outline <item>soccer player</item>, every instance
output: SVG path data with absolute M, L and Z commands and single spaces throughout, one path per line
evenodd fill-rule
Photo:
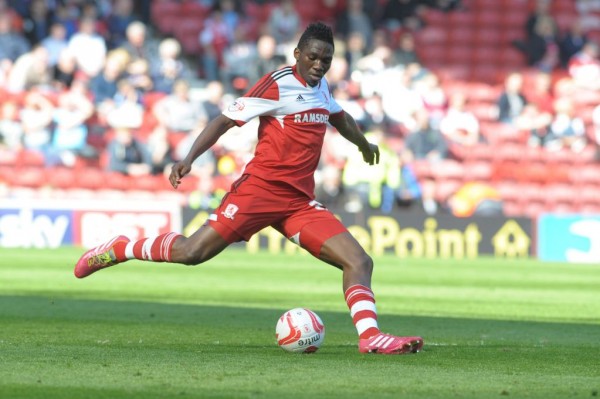
M 213 258 L 232 243 L 248 239 L 263 228 L 271 226 L 321 260 L 342 270 L 344 295 L 359 336 L 359 351 L 363 353 L 399 354 L 419 352 L 423 345 L 422 337 L 399 337 L 383 333 L 379 330 L 374 295 L 371 289 L 372 259 L 338 219 L 314 199 L 314 173 L 318 164 L 327 123 L 331 123 L 345 138 L 357 146 L 367 164 L 379 163 L 379 148 L 365 139 L 352 117 L 343 110 L 331 96 L 325 76 L 331 65 L 334 49 L 332 29 L 321 23 L 312 23 L 302 34 L 294 51 L 296 64 L 265 75 L 242 97 L 238 98 L 220 115 L 211 121 L 199 135 L 185 158 L 173 166 L 169 178 L 172 187 L 177 188 L 182 178 L 190 172 L 193 161 L 215 144 L 218 138 L 234 126 L 242 125 L 259 116 L 258 139 L 254 157 L 216 210 L 202 227 L 188 238 L 173 232 L 133 242 L 122 235 L 86 252 L 75 266 L 75 277 L 83 278 L 101 269 L 135 259 L 196 265 Z

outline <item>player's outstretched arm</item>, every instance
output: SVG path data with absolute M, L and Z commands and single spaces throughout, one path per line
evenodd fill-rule
M 342 136 L 357 146 L 362 153 L 364 161 L 371 165 L 379 163 L 380 152 L 378 146 L 368 142 L 360 130 L 353 117 L 344 111 L 340 113 L 330 116 L 329 122 L 339 131 Z
M 181 179 L 191 171 L 192 164 L 197 158 L 214 145 L 221 136 L 236 124 L 233 120 L 221 114 L 211 121 L 207 125 L 198 136 L 194 142 L 190 150 L 184 159 L 176 163 L 172 167 L 169 179 L 171 185 L 176 189 L 181 182 Z

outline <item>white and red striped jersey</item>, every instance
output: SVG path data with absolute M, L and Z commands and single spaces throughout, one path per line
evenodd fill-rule
M 247 165 L 244 172 L 269 181 L 281 181 L 294 187 L 312 198 L 314 197 L 314 173 L 318 165 L 329 116 L 344 111 L 332 97 L 325 77 L 314 87 L 309 86 L 297 72 L 295 66 L 286 67 L 264 76 L 242 97 L 238 98 L 222 113 L 240 126 L 258 116 L 260 121 L 258 129 L 258 141 L 253 159 Z

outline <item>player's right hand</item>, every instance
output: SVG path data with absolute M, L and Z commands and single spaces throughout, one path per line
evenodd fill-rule
M 176 189 L 181 182 L 181 179 L 191 171 L 191 165 L 183 161 L 179 161 L 174 164 L 171 169 L 171 174 L 170 172 L 169 180 L 172 186 Z

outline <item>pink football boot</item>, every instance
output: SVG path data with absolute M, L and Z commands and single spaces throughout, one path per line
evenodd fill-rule
M 399 337 L 383 333 L 379 333 L 373 337 L 359 340 L 359 352 L 364 353 L 393 354 L 405 354 L 416 353 L 420 351 L 424 343 L 422 337 Z
M 129 242 L 130 240 L 125 236 L 120 235 L 101 245 L 89 250 L 83 254 L 75 266 L 74 273 L 77 278 L 84 278 L 101 269 L 114 265 L 118 263 L 114 254 L 113 247 L 118 242 Z

